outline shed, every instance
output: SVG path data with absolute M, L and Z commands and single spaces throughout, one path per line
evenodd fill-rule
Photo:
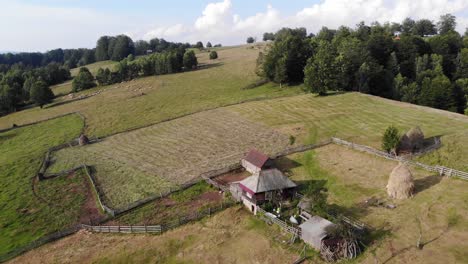
M 270 166 L 272 162 L 268 156 L 255 149 L 251 149 L 248 153 L 245 158 L 241 160 L 241 163 L 244 168 L 251 173 L 256 173 Z
M 298 227 L 301 229 L 301 239 L 312 246 L 319 251 L 321 250 L 321 243 L 323 239 L 327 236 L 326 228 L 335 224 L 319 216 L 314 216 L 307 220 Z

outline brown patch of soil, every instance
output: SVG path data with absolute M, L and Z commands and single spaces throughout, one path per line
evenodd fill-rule
M 223 185 L 227 185 L 230 183 L 243 180 L 251 175 L 250 173 L 242 169 L 238 170 L 226 173 L 214 178 L 213 180 Z
M 91 188 L 91 184 L 86 178 L 85 182 L 86 194 L 86 198 L 87 196 L 85 203 L 82 205 L 80 215 L 79 223 L 86 224 L 95 225 L 97 224 L 105 218 L 105 214 L 101 212 L 97 205 L 97 201 L 94 193 Z

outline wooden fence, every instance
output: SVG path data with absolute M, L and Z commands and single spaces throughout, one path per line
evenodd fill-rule
M 86 230 L 93 232 L 106 233 L 149 233 L 160 234 L 162 233 L 162 229 L 161 225 L 139 226 L 96 226 L 82 225 L 81 227 Z
M 432 172 L 436 172 L 440 174 L 440 175 L 444 175 L 450 177 L 456 177 L 464 180 L 468 180 L 468 173 L 439 165 L 433 166 L 418 162 L 407 159 L 403 157 L 396 156 L 383 151 L 378 150 L 368 146 L 362 145 L 357 144 L 333 137 L 332 142 L 336 144 L 345 146 L 354 149 L 372 154 L 381 157 L 391 160 L 402 162 L 415 166 L 419 167 Z
M 275 224 L 279 226 L 280 228 L 289 233 L 295 235 L 300 236 L 300 232 L 301 233 L 299 228 L 296 228 L 277 218 L 270 217 L 266 216 L 267 212 L 261 208 L 262 207 L 257 206 L 257 214 L 259 213 L 263 215 L 263 216 L 260 218 L 266 222 L 270 221 Z
M 210 216 L 216 213 L 236 204 L 236 202 L 228 201 L 229 202 L 224 202 L 217 206 L 211 207 L 198 211 L 192 213 L 187 215 L 178 217 L 166 222 L 156 225 L 130 226 L 100 226 L 80 225 L 84 229 L 92 232 L 107 233 L 145 233 L 160 234 L 164 232 L 175 228 L 184 224 L 198 220 L 207 216 Z

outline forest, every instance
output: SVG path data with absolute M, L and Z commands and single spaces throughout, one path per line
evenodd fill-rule
M 95 49 L 56 49 L 43 53 L 36 52 L 32 53 L 14 53 L 0 54 L 0 116 L 16 111 L 28 105 L 33 104 L 41 106 L 52 101 L 54 96 L 49 86 L 65 82 L 71 78 L 70 69 L 99 61 L 110 60 L 119 61 L 117 71 L 112 73 L 108 70 L 100 70 L 97 77 L 98 84 L 105 85 L 132 79 L 139 75 L 162 74 L 182 71 L 184 57 L 186 48 L 193 47 L 203 48 L 203 44 L 199 42 L 194 45 L 169 42 L 163 39 L 154 38 L 149 41 L 140 40 L 135 42 L 129 37 L 124 35 L 116 36 L 103 36 L 98 39 Z M 95 86 L 94 77 L 86 69 L 82 69 L 74 82 L 74 91 L 78 91 Z M 187 63 L 188 69 L 196 65 L 196 56 L 191 53 L 185 57 L 195 58 L 195 62 Z M 133 61 L 135 56 L 148 54 L 153 53 L 147 58 L 139 58 Z M 212 46 L 208 42 L 206 46 Z
M 257 63 L 257 74 L 275 83 L 296 84 L 303 83 L 306 91 L 325 95 L 330 92 L 349 91 L 357 91 L 392 99 L 460 113 L 468 113 L 467 105 L 468 83 L 468 30 L 462 37 L 456 30 L 456 17 L 447 13 L 436 23 L 427 19 L 414 20 L 407 18 L 400 23 L 381 23 L 375 22 L 370 25 L 361 22 L 354 28 L 342 26 L 335 30 L 324 27 L 316 34 L 308 34 L 305 28 L 284 28 L 275 33 L 266 32 L 263 36 L 263 40 L 274 41 L 265 52 L 260 54 Z

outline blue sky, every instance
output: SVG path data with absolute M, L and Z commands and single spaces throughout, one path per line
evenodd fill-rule
M 254 36 L 260 38 L 263 32 L 277 30 L 282 27 L 306 27 L 309 32 L 316 32 L 323 26 L 335 28 L 341 25 L 353 26 L 360 21 L 371 22 L 400 21 L 409 16 L 415 19 L 426 18 L 436 21 L 441 14 L 450 13 L 457 15 L 458 23 L 457 29 L 462 33 L 468 25 L 468 0 L 334 0 L 294 0 L 290 1 L 270 0 L 204 0 L 200 1 L 190 0 L 172 0 L 168 1 L 152 0 L 119 1 L 103 0 L 0 0 L 1 13 L 0 20 L 0 50 L 21 51 L 44 51 L 59 47 L 66 48 L 93 47 L 99 36 L 105 35 L 126 34 L 135 39 L 147 39 L 158 37 L 173 41 L 194 42 L 200 40 L 204 42 L 209 41 L 226 45 L 243 43 L 248 36 Z

